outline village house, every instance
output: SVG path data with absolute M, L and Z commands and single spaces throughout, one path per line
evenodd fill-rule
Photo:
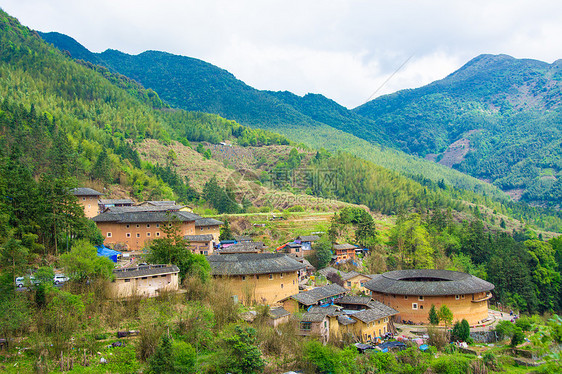
M 303 336 L 314 337 L 321 341 L 324 345 L 328 342 L 330 337 L 330 319 L 327 313 L 321 313 L 307 312 L 302 315 L 299 322 L 299 328 L 296 334 Z
M 371 293 L 364 286 L 371 279 L 371 275 L 367 275 L 363 274 L 353 271 L 347 272 L 338 270 L 332 267 L 327 267 L 318 271 L 319 274 L 327 278 L 331 273 L 335 273 L 339 275 L 343 282 L 343 286 L 347 289 L 362 293 Z
M 398 321 L 411 321 L 415 323 L 428 323 L 429 313 L 432 304 L 438 309 L 445 304 L 453 314 L 453 321 L 459 321 L 465 319 L 472 325 L 476 325 L 488 319 L 488 301 L 492 296 L 491 292 L 494 288 L 494 285 L 477 277 L 461 272 L 442 270 L 418 269 L 414 270 L 400 270 L 374 275 L 372 279 L 366 283 L 365 287 L 371 291 L 371 297 L 395 309 L 400 313 L 396 316 Z
M 293 255 L 297 257 L 302 257 L 304 256 L 301 244 L 293 243 L 287 243 L 282 245 L 276 249 L 277 252 L 281 252 Z
M 333 255 L 333 260 L 336 264 L 345 262 L 350 261 L 354 261 L 356 257 L 356 251 L 355 253 L 356 246 L 346 243 L 342 244 L 334 244 L 333 247 L 334 257 Z
M 389 325 L 392 316 L 398 314 L 398 311 L 383 304 L 375 301 L 371 303 L 369 308 L 347 315 L 353 322 L 346 324 L 344 328 L 340 328 L 340 334 L 348 333 L 365 343 L 383 337 L 389 330 Z
M 125 249 L 133 251 L 138 251 L 144 248 L 149 241 L 159 238 L 164 237 L 165 233 L 161 229 L 166 225 L 177 224 L 179 232 L 182 236 L 195 234 L 195 221 L 201 217 L 190 212 L 176 211 L 170 212 L 165 210 L 153 211 L 140 210 L 135 207 L 122 207 L 120 208 L 113 208 L 94 217 L 93 220 L 101 231 L 105 239 L 104 244 L 115 249 Z
M 179 286 L 178 278 L 179 268 L 175 265 L 145 265 L 126 268 L 113 269 L 114 280 L 110 284 L 109 289 L 109 293 L 112 298 L 124 298 L 136 296 L 149 297 L 157 296 L 163 292 L 174 292 L 178 290 Z
M 83 206 L 85 217 L 92 218 L 96 216 L 99 212 L 98 201 L 100 196 L 104 195 L 94 189 L 81 187 L 79 188 L 75 188 L 71 190 L 71 193 L 78 198 L 78 202 Z
M 306 310 L 312 306 L 325 305 L 331 305 L 335 299 L 347 293 L 346 289 L 336 284 L 329 284 L 329 285 L 318 287 L 308 291 L 303 291 L 296 294 L 293 294 L 282 300 L 283 306 L 286 310 L 292 313 L 295 313 L 301 310 Z
M 211 275 L 216 279 L 226 282 L 235 299 L 246 304 L 257 303 L 271 305 L 298 292 L 298 271 L 304 267 L 301 263 L 283 254 L 277 253 L 246 253 L 242 254 L 224 254 L 207 256 L 207 259 L 211 267 Z
M 303 251 L 311 251 L 312 249 L 312 245 L 317 241 L 321 238 L 320 237 L 316 235 L 310 235 L 306 236 L 298 236 L 294 241 L 294 243 L 302 245 L 301 246 Z
M 211 218 L 205 218 L 201 217 L 195 221 L 195 227 L 197 235 L 212 235 L 213 239 L 213 245 L 219 243 L 220 229 L 224 223 L 221 221 Z
M 268 323 L 273 327 L 276 327 L 282 324 L 289 322 L 290 317 L 290 313 L 281 307 L 274 307 L 276 308 L 271 308 L 268 315 L 269 317 Z
M 210 234 L 203 234 L 199 235 L 187 235 L 183 237 L 188 243 L 187 247 L 191 250 L 192 253 L 196 254 L 209 255 L 213 254 L 214 250 L 213 241 L 213 236 Z
M 116 207 L 120 207 L 133 206 L 134 202 L 130 199 L 100 199 L 98 204 L 99 208 L 99 212 L 103 212 L 108 208 Z

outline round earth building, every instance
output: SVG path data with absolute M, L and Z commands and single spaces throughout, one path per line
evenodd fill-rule
M 453 321 L 465 319 L 472 325 L 480 324 L 488 318 L 488 301 L 492 296 L 491 292 L 494 288 L 494 285 L 477 277 L 465 273 L 445 270 L 399 270 L 373 276 L 364 286 L 371 291 L 373 299 L 381 302 L 399 311 L 397 322 L 411 321 L 415 323 L 429 323 L 429 312 L 432 305 L 438 310 L 442 305 L 446 305 L 453 313 Z

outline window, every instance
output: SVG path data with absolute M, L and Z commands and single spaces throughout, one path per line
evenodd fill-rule
M 422 310 L 424 309 L 423 305 L 419 305 L 419 309 Z
M 152 276 L 152 278 L 159 278 L 157 277 L 159 276 L 156 275 Z
M 424 296 L 419 296 L 418 299 L 419 301 L 423 301 L 424 300 Z
M 351 287 L 351 281 L 347 281 L 347 286 L 350 287 Z
M 244 275 L 242 276 L 241 277 L 243 281 L 246 280 L 246 276 Z
M 147 278 L 148 277 L 143 277 L 140 279 L 146 280 Z
M 163 278 L 165 278 L 167 276 L 164 274 L 160 276 Z
M 146 227 L 149 228 L 150 228 L 150 224 L 146 224 Z
M 148 231 L 146 234 L 147 237 L 150 237 L 151 235 L 150 231 L 149 233 Z
M 136 224 L 136 228 L 140 228 L 140 224 Z
M 256 275 L 256 279 L 259 280 L 259 275 Z
M 128 224 L 127 223 L 126 228 L 130 228 L 130 224 Z
M 130 282 L 130 279 L 124 279 L 124 282 Z
M 269 279 L 272 280 L 273 278 L 273 274 L 269 274 Z
M 311 322 L 301 322 L 300 326 L 301 328 L 301 330 L 310 331 L 311 329 Z
M 82 200 L 85 201 L 86 201 L 86 197 L 83 197 Z
M 461 299 L 460 298 L 460 295 L 456 295 L 455 298 L 457 300 Z
M 159 228 L 160 226 L 159 222 L 158 224 L 157 222 L 156 227 Z
M 282 290 L 284 286 L 283 285 L 282 283 L 281 286 Z
M 160 236 L 160 232 L 156 232 L 156 236 L 159 237 Z
M 327 328 L 327 321 L 324 321 L 324 328 Z
M 91 208 L 91 204 L 88 204 L 88 208 Z
M 126 233 L 126 237 L 129 238 L 131 237 L 131 233 Z
M 418 308 L 418 304 L 416 303 L 412 303 L 412 308 L 413 310 L 417 310 Z
M 461 299 L 464 299 L 465 297 L 464 293 L 462 296 L 461 294 Z
M 136 237 L 139 238 L 140 238 L 140 233 L 136 233 Z
M 283 273 L 280 273 L 280 278 L 283 278 Z
M 407 300 L 408 298 L 407 294 L 406 296 L 405 294 L 404 299 Z
M 112 237 L 112 233 L 110 232 L 108 232 L 107 235 L 108 239 L 110 237 Z

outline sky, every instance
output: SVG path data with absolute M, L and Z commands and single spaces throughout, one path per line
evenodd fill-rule
M 299 95 L 310 93 L 321 94 L 349 108 L 361 105 L 370 99 L 402 89 L 415 88 L 443 78 L 480 54 L 507 54 L 517 58 L 531 58 L 551 63 L 562 56 L 562 2 L 551 0 L 518 1 L 384 0 L 239 0 L 0 0 L 0 7 L 27 27 L 44 32 L 56 31 L 72 37 L 94 53 L 113 48 L 132 55 L 148 50 L 157 50 L 201 59 L 227 70 L 249 85 L 261 90 L 290 91 Z

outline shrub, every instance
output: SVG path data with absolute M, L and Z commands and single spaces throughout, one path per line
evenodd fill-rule
M 511 339 L 511 346 L 514 347 L 524 342 L 525 338 L 525 336 L 521 328 L 517 327 L 516 327 L 515 331 Z
M 509 321 L 500 321 L 497 325 L 495 329 L 496 333 L 500 334 L 500 339 L 508 338 L 512 337 L 515 331 L 515 325 Z
M 447 331 L 438 328 L 433 326 L 429 326 L 427 330 L 429 338 L 428 340 L 428 344 L 435 347 L 439 350 L 441 350 L 448 345 L 449 341 L 448 335 Z
M 515 321 L 515 326 L 519 327 L 522 331 L 530 331 L 532 324 L 532 320 L 528 317 L 524 316 L 519 318 Z
M 436 374 L 463 374 L 468 373 L 470 368 L 472 359 L 464 355 L 458 354 L 454 354 L 452 355 L 442 356 L 436 359 L 431 363 L 431 367 Z

